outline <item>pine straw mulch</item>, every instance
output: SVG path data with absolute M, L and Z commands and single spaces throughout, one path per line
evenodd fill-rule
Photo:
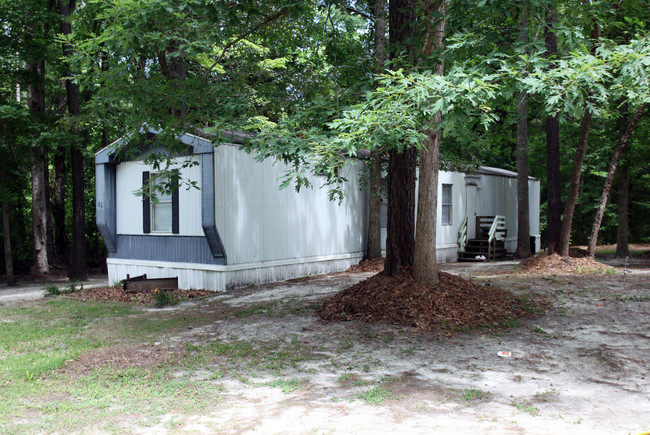
M 564 274 L 571 274 L 593 272 L 604 272 L 612 268 L 589 257 L 563 257 L 556 253 L 551 254 L 541 253 L 525 260 L 520 263 L 520 272 L 526 274 L 541 274 L 545 275 Z
M 154 300 L 153 291 L 142 291 L 134 293 L 128 293 L 121 287 L 104 287 L 100 288 L 92 288 L 81 291 L 68 294 L 66 296 L 72 298 L 82 300 L 89 300 L 106 301 L 123 302 L 147 304 L 154 304 Z M 176 290 L 167 290 L 175 300 L 182 301 L 194 299 L 206 296 L 215 292 L 204 290 Z
M 354 265 L 348 268 L 346 272 L 354 273 L 375 272 L 375 273 L 382 272 L 384 269 L 385 258 L 376 258 L 374 259 L 365 259 L 361 261 L 358 265 Z
M 421 331 L 444 330 L 467 330 L 478 327 L 493 327 L 504 326 L 511 320 L 528 316 L 536 311 L 535 303 L 519 298 L 505 290 L 489 286 L 484 286 L 444 272 L 439 272 L 440 282 L 438 286 L 424 286 L 415 281 L 409 269 L 402 269 L 398 275 L 390 277 L 378 274 L 347 289 L 326 300 L 318 311 L 321 318 L 328 321 L 358 320 L 368 322 L 384 322 L 412 327 Z

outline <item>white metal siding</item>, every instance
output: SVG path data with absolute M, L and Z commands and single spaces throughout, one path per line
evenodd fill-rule
M 350 180 L 344 187 L 347 196 L 340 205 L 329 200 L 327 188 L 321 188 L 324 178 L 316 176 L 309 177 L 314 188 L 304 188 L 298 193 L 292 186 L 279 191 L 280 177 L 289 169 L 286 165 L 268 160 L 259 163 L 251 156 L 234 146 L 222 145 L 215 149 L 215 212 L 216 224 L 228 257 L 228 264 L 235 264 L 362 252 L 366 250 L 367 216 L 367 192 L 360 190 L 359 170 L 362 163 L 354 163 L 344 168 L 344 175 Z
M 116 180 L 117 234 L 124 234 L 139 235 L 143 234 L 143 223 L 142 198 L 133 193 L 142 186 L 142 171 L 155 172 L 151 165 L 147 165 L 140 161 L 128 161 L 120 163 L 117 167 Z M 193 188 L 187 190 L 185 185 L 180 185 L 179 190 L 179 234 L 187 236 L 204 236 L 201 226 L 201 203 L 200 190 Z M 195 181 L 200 188 L 200 166 L 196 165 L 182 170 L 183 181 Z M 190 159 L 199 163 L 199 156 L 176 158 L 173 168 L 180 168 L 182 162 Z

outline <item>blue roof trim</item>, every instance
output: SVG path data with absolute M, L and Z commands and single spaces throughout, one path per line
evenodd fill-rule
M 119 242 L 116 232 L 116 165 L 123 161 L 118 157 L 121 149 L 132 135 L 126 135 L 95 153 L 96 177 L 96 222 L 109 252 L 119 256 L 118 246 Z M 191 154 L 201 155 L 201 178 L 202 182 L 201 201 L 201 218 L 202 228 L 212 257 L 220 264 L 226 264 L 227 255 L 217 229 L 215 219 L 214 168 L 214 145 L 210 140 L 191 134 L 186 133 L 177 138 L 183 143 L 191 147 Z M 145 127 L 140 131 L 158 134 L 161 130 L 149 129 Z

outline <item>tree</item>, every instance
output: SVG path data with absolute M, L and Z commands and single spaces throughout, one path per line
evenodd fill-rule
M 560 139 L 559 135 L 560 125 L 558 115 L 548 115 L 545 122 L 546 138 L 546 168 L 547 190 L 547 216 L 546 239 L 547 253 L 554 253 L 557 249 L 560 235 L 562 214 L 560 166 Z M 554 4 L 550 4 L 545 15 L 545 34 L 546 56 L 550 61 L 549 68 L 553 69 L 557 67 L 555 60 L 558 53 L 557 48 L 557 37 L 554 27 L 557 20 L 557 13 Z
M 517 211 L 517 239 L 516 256 L 519 258 L 528 258 L 531 254 L 529 238 L 530 237 L 528 179 L 528 93 L 524 90 L 519 90 L 517 97 Z M 528 6 L 526 1 L 520 12 L 518 43 L 524 46 L 528 43 Z
M 380 217 L 382 197 L 382 165 L 383 151 L 379 149 L 371 154 L 370 172 L 369 179 L 369 207 L 368 240 L 367 257 L 370 259 L 381 257 L 381 221 Z M 374 55 L 376 64 L 375 69 L 375 76 L 384 73 L 386 52 L 386 40 L 385 36 L 386 30 L 386 0 L 375 0 L 374 5 Z
M 72 143 L 70 147 L 72 182 L 72 206 L 73 210 L 72 229 L 72 240 L 71 259 L 68 274 L 71 279 L 83 280 L 87 277 L 86 264 L 86 241 L 84 183 L 84 163 L 83 150 L 85 146 L 87 133 L 83 131 L 78 127 L 74 127 L 78 139 Z M 79 117 L 81 113 L 81 99 L 79 85 L 71 79 L 72 71 L 69 64 L 74 54 L 72 45 L 66 42 L 62 46 L 63 55 L 66 59 L 65 66 L 66 75 L 65 84 L 67 99 L 68 114 L 74 119 Z M 72 33 L 72 25 L 70 21 L 71 16 L 76 6 L 76 0 L 58 0 L 58 5 L 60 16 L 60 28 L 62 35 L 69 37 Z
M 612 158 L 596 215 L 592 228 L 591 234 L 587 250 L 587 255 L 593 258 L 595 254 L 595 249 L 599 231 L 607 201 L 619 160 L 625 150 L 631 135 L 635 128 L 647 105 L 645 101 L 639 107 L 631 119 L 628 126 L 620 140 L 619 144 Z
M 384 268 L 384 273 L 390 276 L 397 274 L 402 267 L 412 266 L 415 243 L 414 237 L 415 231 L 415 181 L 417 152 L 415 148 L 406 146 L 400 148 L 393 146 L 389 152 L 388 185 L 388 203 L 386 257 Z M 401 62 L 407 61 L 413 62 L 414 56 L 413 40 L 415 32 L 416 4 L 415 0 L 391 0 L 389 4 L 389 32 L 391 57 L 394 61 L 399 58 Z
M 424 285 L 437 285 L 439 281 L 436 254 L 437 204 L 438 200 L 438 179 L 440 162 L 441 126 L 442 116 L 439 110 L 425 131 L 426 138 L 420 152 L 420 173 L 418 191 L 417 223 L 415 239 L 415 252 L 413 268 L 413 276 L 415 280 Z M 445 34 L 446 20 L 446 5 L 445 0 L 435 0 L 426 2 L 425 12 L 427 20 L 425 42 L 423 57 L 429 57 L 435 51 L 444 49 L 443 39 Z M 444 76 L 444 62 L 439 59 L 434 68 L 434 73 L 440 76 Z

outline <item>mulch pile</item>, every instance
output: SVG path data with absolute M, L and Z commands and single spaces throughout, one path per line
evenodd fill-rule
M 65 295 L 71 298 L 82 300 L 93 300 L 137 303 L 148 304 L 153 304 L 154 300 L 153 291 L 144 291 L 133 293 L 126 293 L 122 287 L 106 287 L 102 288 L 93 288 Z M 215 292 L 204 290 L 168 290 L 175 299 L 181 301 L 203 297 L 214 293 Z
M 330 321 L 358 320 L 368 322 L 384 322 L 412 327 L 422 331 L 460 329 L 479 327 L 483 326 L 492 327 L 498 326 L 511 319 L 525 317 L 530 311 L 530 303 L 526 303 L 505 290 L 489 286 L 483 286 L 444 272 L 439 272 L 440 282 L 438 286 L 429 286 L 421 285 L 413 279 L 410 270 L 404 268 L 398 275 L 390 277 L 378 274 L 347 289 L 326 300 L 319 310 L 320 318 Z
M 355 273 L 374 272 L 376 273 L 384 271 L 384 266 L 385 258 L 376 258 L 374 259 L 365 259 L 361 261 L 358 265 L 354 265 L 348 268 L 346 271 L 351 273 Z
M 541 253 L 525 260 L 520 263 L 520 272 L 528 274 L 542 274 L 546 275 L 561 274 L 572 274 L 606 270 L 610 267 L 589 257 L 583 257 L 579 258 L 571 257 L 563 257 L 556 253 L 550 254 Z

